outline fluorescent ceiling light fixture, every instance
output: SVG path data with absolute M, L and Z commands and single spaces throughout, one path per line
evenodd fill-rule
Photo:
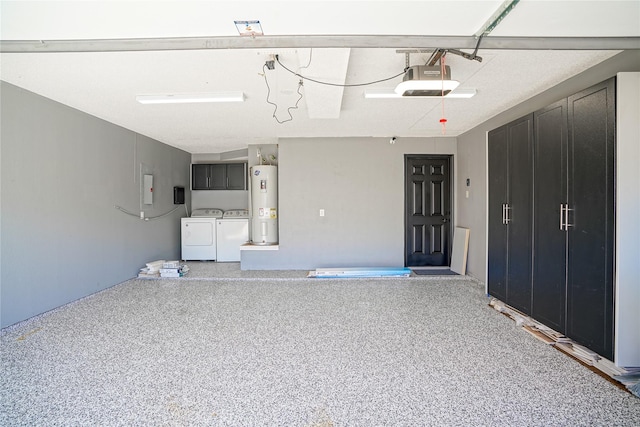
M 164 104 L 187 103 L 203 103 L 226 102 L 244 102 L 244 93 L 241 91 L 235 91 L 233 92 L 196 93 L 186 94 L 168 94 L 146 95 L 139 95 L 135 97 L 137 101 L 142 104 Z
M 401 98 L 408 99 L 415 98 L 419 99 L 428 98 L 442 98 L 441 94 L 437 95 L 421 96 L 404 96 L 398 93 L 393 89 L 367 89 L 364 93 L 364 98 L 379 99 L 388 98 L 397 99 Z M 459 88 L 448 93 L 444 98 L 472 98 L 476 93 L 476 89 L 469 89 Z
M 443 91 L 446 96 L 458 86 L 460 82 L 453 80 L 412 80 L 410 81 L 403 81 L 396 86 L 395 91 L 398 94 L 405 97 L 418 96 L 442 96 Z

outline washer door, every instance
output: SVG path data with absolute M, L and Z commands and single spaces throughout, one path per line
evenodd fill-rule
M 214 240 L 215 232 L 214 227 L 215 223 L 212 221 L 210 222 L 187 222 L 184 224 L 183 245 L 188 246 L 210 246 L 214 244 Z

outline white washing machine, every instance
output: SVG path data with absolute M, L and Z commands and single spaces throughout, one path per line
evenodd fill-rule
M 247 209 L 238 209 L 236 210 L 228 210 L 224 212 L 222 219 L 217 219 L 217 261 L 222 262 L 238 262 L 241 260 L 240 251 L 240 246 L 248 242 L 249 238 L 249 213 Z
M 217 260 L 216 229 L 216 221 L 223 217 L 223 210 L 212 208 L 206 208 L 193 210 L 191 217 L 181 218 L 181 256 L 182 260 Z

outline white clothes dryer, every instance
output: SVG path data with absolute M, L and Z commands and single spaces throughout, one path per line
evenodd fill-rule
M 217 259 L 216 240 L 216 221 L 223 216 L 223 210 L 212 208 L 206 208 L 193 210 L 191 217 L 181 218 L 181 256 L 182 260 L 191 260 L 212 261 Z

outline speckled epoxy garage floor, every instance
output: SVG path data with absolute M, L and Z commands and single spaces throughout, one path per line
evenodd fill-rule
M 640 400 L 516 327 L 514 322 L 487 306 L 487 300 L 478 284 L 466 278 L 425 276 L 393 279 L 305 279 L 306 272 L 241 272 L 235 265 L 194 265 L 187 279 L 133 280 L 1 331 L 0 425 L 244 426 L 517 425 L 640 425 Z

